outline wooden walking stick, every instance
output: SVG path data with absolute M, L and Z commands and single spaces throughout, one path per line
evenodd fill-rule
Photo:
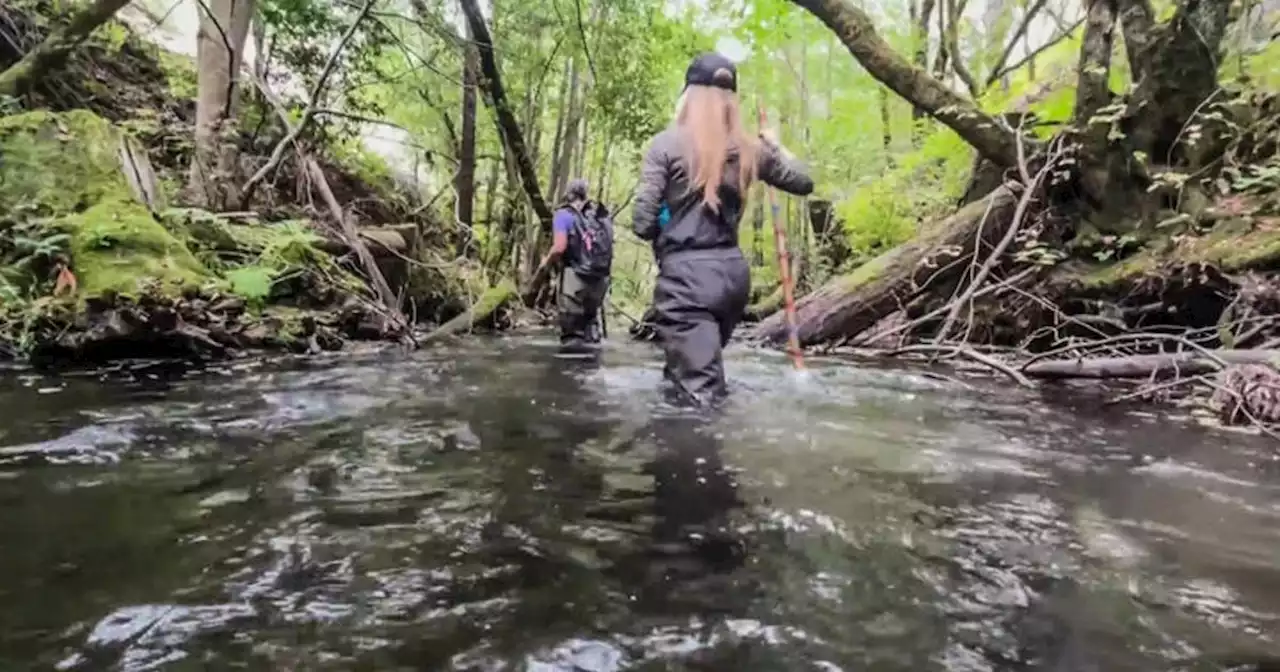
M 803 356 L 798 339 L 794 298 L 794 289 L 790 266 L 790 256 L 787 248 L 785 232 L 780 221 L 780 209 L 775 191 L 771 186 L 763 185 L 767 194 L 775 240 L 775 245 L 784 300 L 784 311 L 788 332 L 787 346 L 796 370 L 804 370 Z M 758 121 L 760 130 L 765 129 L 766 117 L 763 107 L 757 103 Z

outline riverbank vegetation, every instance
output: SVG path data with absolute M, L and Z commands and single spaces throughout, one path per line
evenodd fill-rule
M 835 206 L 853 253 L 797 304 L 800 343 L 824 350 L 851 348 L 883 355 L 969 360 L 1027 386 L 1035 379 L 1136 379 L 1146 383 L 1122 398 L 1155 397 L 1200 386 L 1225 421 L 1276 422 L 1277 319 L 1270 298 L 1280 286 L 1277 239 L 1280 222 L 1280 101 L 1277 97 L 1276 7 L 1257 3 L 1095 1 L 1058 16 L 1059 31 L 1020 63 L 1009 59 L 1036 14 L 1057 13 L 1049 3 L 999 3 L 968 47 L 956 41 L 954 3 L 913 2 L 905 22 L 882 21 L 841 0 L 799 0 L 809 21 L 823 25 L 891 98 L 881 105 L 883 174 Z M 751 334 L 762 342 L 782 343 L 788 331 L 781 312 L 772 312 Z M 941 31 L 927 16 L 939 12 Z M 910 39 L 892 33 L 904 24 Z
M 5 5 L 0 55 L 0 186 L 0 353 L 42 361 L 221 355 L 247 348 L 332 349 L 351 339 L 391 340 L 411 344 L 538 317 L 550 298 L 549 279 L 531 274 L 548 241 L 551 207 L 571 175 L 592 175 L 596 198 L 624 207 L 640 145 L 669 113 L 668 89 L 678 82 L 682 60 L 711 45 L 684 19 L 665 16 L 659 2 L 597 8 L 572 18 L 551 3 L 487 17 L 476 4 L 258 2 L 154 3 L 105 0 L 77 3 L 25 0 Z M 622 303 L 645 291 L 639 246 L 632 239 L 620 249 Z M 176 38 L 194 57 L 163 44 L 173 11 L 187 10 L 199 29 Z M 538 55 L 518 63 L 503 53 Z M 659 38 L 653 45 L 635 38 L 643 32 Z M 573 40 L 560 33 L 576 24 Z
M 549 239 L 551 210 L 570 177 L 586 176 L 596 198 L 616 211 L 619 243 L 607 316 L 639 335 L 655 272 L 648 246 L 629 235 L 629 204 L 644 143 L 670 119 L 687 58 L 720 44 L 741 60 L 744 106 L 776 120 L 784 142 L 809 160 L 820 189 L 811 199 L 784 199 L 776 216 L 756 189 L 740 234 L 755 278 L 749 339 L 778 344 L 785 336 L 771 227 L 775 220 L 787 231 L 799 286 L 799 340 L 811 349 L 859 348 L 883 355 L 967 359 L 1014 379 L 1139 377 L 1150 382 L 1128 396 L 1151 396 L 1201 385 L 1216 391 L 1224 416 L 1271 417 L 1240 385 L 1270 385 L 1280 247 L 1276 8 L 1271 2 L 1206 3 L 1195 0 L 917 0 L 872 14 L 845 0 L 716 0 L 702 9 L 653 0 L 509 3 L 392 1 L 150 3 L 21 1 L 3 9 L 0 228 L 1 343 L 13 355 L 54 358 L 225 352 L 247 347 L 336 348 L 352 337 L 427 342 L 474 329 L 536 320 L 550 297 L 550 278 L 532 273 Z M 197 22 L 188 56 L 156 44 L 179 5 Z

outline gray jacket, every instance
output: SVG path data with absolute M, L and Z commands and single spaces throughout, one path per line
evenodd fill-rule
M 642 239 L 653 242 L 655 255 L 660 259 L 673 252 L 738 247 L 738 227 L 744 212 L 745 196 L 731 181 L 739 172 L 738 154 L 731 150 L 724 173 L 725 179 L 719 188 L 720 208 L 717 213 L 704 205 L 702 191 L 690 191 L 689 176 L 683 161 L 683 131 L 673 126 L 658 134 L 651 143 L 643 162 L 638 190 L 633 203 L 633 230 Z M 808 196 L 814 189 L 813 181 L 801 163 L 785 156 L 775 147 L 762 143 L 758 164 L 759 178 L 765 183 L 797 196 Z M 671 221 L 659 231 L 658 218 L 663 201 L 670 207 Z

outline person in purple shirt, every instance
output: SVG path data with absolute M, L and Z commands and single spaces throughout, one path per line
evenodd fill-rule
M 553 238 L 551 248 L 543 259 L 541 266 L 564 260 L 557 298 L 561 344 L 568 348 L 576 348 L 600 341 L 597 323 L 609 282 L 608 267 L 612 255 L 611 224 L 603 207 L 588 200 L 588 184 L 585 179 L 577 178 L 568 183 L 561 205 L 553 215 Z M 604 241 L 607 258 L 602 262 L 592 255 L 595 251 L 589 243 L 598 239 L 598 228 L 602 221 L 609 227 L 609 240 Z

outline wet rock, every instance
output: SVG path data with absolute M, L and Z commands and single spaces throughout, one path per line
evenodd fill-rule
M 262 347 L 271 335 L 271 330 L 264 324 L 258 323 L 243 330 L 240 334 L 240 342 L 246 347 Z
M 459 424 L 442 435 L 442 450 L 446 452 L 478 450 L 481 446 L 481 440 L 467 424 Z
M 238 297 L 225 297 L 212 304 L 209 308 L 210 312 L 220 313 L 239 314 L 243 312 L 245 307 L 245 301 Z

